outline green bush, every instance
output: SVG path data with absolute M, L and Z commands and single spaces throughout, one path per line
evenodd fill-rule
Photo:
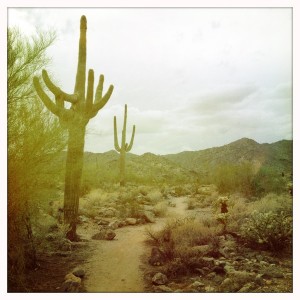
M 270 211 L 268 212 L 262 212 L 254 211 L 242 227 L 242 235 L 250 245 L 255 246 L 262 246 L 268 250 L 277 251 L 283 250 L 291 246 L 292 240 L 292 216 L 285 213 L 285 211 L 275 212 Z

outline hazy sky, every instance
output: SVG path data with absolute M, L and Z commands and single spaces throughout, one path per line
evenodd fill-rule
M 8 26 L 17 26 L 26 34 L 34 34 L 37 28 L 45 31 L 55 29 L 58 37 L 47 53 L 54 59 L 48 69 L 61 88 L 67 92 L 73 92 L 77 65 L 79 29 L 80 16 L 85 14 L 88 22 L 87 41 L 87 68 L 93 68 L 97 77 L 101 74 L 105 74 L 105 88 L 114 83 L 115 89 L 109 102 L 88 125 L 85 150 L 95 152 L 103 152 L 113 149 L 113 116 L 116 115 L 120 126 L 123 120 L 124 103 L 128 103 L 128 141 L 130 138 L 133 124 L 137 126 L 133 153 L 152 152 L 158 154 L 174 153 L 186 150 L 196 150 L 223 145 L 243 137 L 252 138 L 259 142 L 273 142 L 292 137 L 292 10 L 287 8 L 230 8 L 220 9 L 188 8 L 90 9 L 8 9 Z M 119 140 L 122 133 L 119 126 Z

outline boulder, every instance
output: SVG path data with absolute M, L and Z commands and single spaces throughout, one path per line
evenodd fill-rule
M 156 273 L 152 278 L 152 283 L 156 285 L 165 285 L 168 281 L 167 276 L 165 274 L 158 272 L 160 273 Z

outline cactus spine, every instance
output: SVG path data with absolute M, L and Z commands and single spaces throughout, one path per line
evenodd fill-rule
M 114 142 L 115 150 L 120 153 L 120 186 L 124 186 L 125 184 L 125 161 L 126 153 L 130 151 L 132 148 L 134 140 L 135 132 L 135 125 L 133 125 L 133 129 L 130 144 L 126 143 L 126 135 L 127 115 L 127 104 L 125 104 L 124 119 L 122 134 L 121 147 L 119 146 L 117 132 L 117 123 L 116 116 L 114 116 Z
M 66 236 L 71 240 L 76 240 L 76 226 L 78 213 L 80 188 L 83 163 L 84 142 L 85 136 L 85 129 L 90 119 L 96 116 L 99 110 L 103 108 L 110 98 L 114 88 L 111 84 L 105 95 L 102 95 L 103 90 L 104 76 L 100 74 L 98 85 L 94 96 L 94 72 L 91 68 L 88 73 L 87 92 L 85 92 L 86 76 L 86 41 L 87 21 L 85 16 L 82 16 L 80 22 L 80 28 L 79 49 L 77 71 L 74 92 L 73 94 L 68 94 L 64 92 L 51 81 L 46 71 L 42 70 L 42 77 L 47 87 L 55 95 L 55 104 L 43 90 L 37 77 L 33 77 L 33 83 L 36 91 L 39 97 L 47 108 L 50 111 L 59 118 L 61 125 L 67 128 L 69 133 L 66 166 L 64 200 L 64 222 L 71 226 Z M 71 109 L 65 108 L 65 102 L 71 102 Z

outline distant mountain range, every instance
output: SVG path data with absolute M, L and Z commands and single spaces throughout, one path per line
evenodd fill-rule
M 284 140 L 269 144 L 260 144 L 253 140 L 247 138 L 243 138 L 226 145 L 197 151 L 185 151 L 177 154 L 161 155 L 157 155 L 150 153 L 139 155 L 128 153 L 126 159 L 126 168 L 129 178 L 133 178 L 137 182 L 142 179 L 151 181 L 156 181 L 172 179 L 185 180 L 192 176 L 204 176 L 214 169 L 219 166 L 231 164 L 240 164 L 244 162 L 251 163 L 258 170 L 262 167 L 268 167 L 277 173 L 284 173 L 288 175 L 292 174 L 292 154 L 293 142 L 290 140 Z M 101 180 L 101 176 L 111 176 L 112 179 L 118 176 L 119 155 L 116 151 L 112 150 L 104 153 L 94 153 L 86 152 L 84 158 L 84 172 L 96 171 L 99 175 L 99 180 Z
M 136 155 L 131 153 L 127 153 L 126 160 L 126 176 L 129 181 L 137 183 L 166 182 L 174 183 L 187 182 L 191 182 L 198 178 L 204 178 L 213 173 L 216 168 L 225 165 L 237 165 L 246 162 L 252 164 L 257 172 L 263 168 L 268 168 L 268 177 L 282 174 L 286 174 L 290 179 L 292 172 L 292 155 L 293 141 L 289 140 L 284 140 L 269 144 L 260 144 L 253 140 L 246 138 L 241 139 L 226 145 L 197 151 L 185 151 L 177 154 L 161 155 L 157 155 L 150 153 L 146 153 L 142 155 Z M 84 157 L 84 164 L 82 181 L 93 186 L 97 186 L 104 182 L 118 182 L 119 166 L 119 153 L 113 150 L 103 153 L 97 153 L 85 152 Z M 54 164 L 56 169 L 58 168 L 61 175 L 61 180 L 63 180 L 64 169 L 66 154 L 64 151 Z
M 292 173 L 292 154 L 293 142 L 290 140 L 284 140 L 269 144 L 267 143 L 260 144 L 253 140 L 247 138 L 243 138 L 221 147 L 217 147 L 196 151 L 186 151 L 176 154 L 165 155 L 165 157 L 174 162 L 187 169 L 195 171 L 200 174 L 204 174 L 217 166 L 228 164 L 238 164 L 244 162 L 250 162 L 258 169 L 263 166 L 269 166 L 279 172 Z

